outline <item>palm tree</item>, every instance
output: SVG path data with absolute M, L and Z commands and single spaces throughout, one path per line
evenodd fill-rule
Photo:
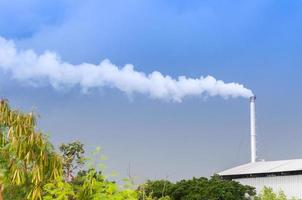
M 60 156 L 54 152 L 53 148 L 42 133 L 35 130 L 36 123 L 36 119 L 33 113 L 25 114 L 10 108 L 7 100 L 0 100 L 0 167 L 0 200 L 3 200 L 5 191 L 9 191 L 9 188 L 14 188 L 16 189 L 21 186 L 26 188 L 25 193 L 27 199 L 36 200 L 42 199 L 42 190 L 44 184 L 57 178 L 62 176 L 62 161 Z M 14 193 L 21 192 L 19 191 L 13 191 Z

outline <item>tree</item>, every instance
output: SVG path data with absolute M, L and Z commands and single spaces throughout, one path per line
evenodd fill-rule
M 244 200 L 248 199 L 247 195 L 251 196 L 255 196 L 255 189 L 249 186 L 244 186 L 237 182 L 228 180 L 223 180 L 218 176 L 214 176 L 210 179 L 208 179 L 203 177 L 199 178 L 195 178 L 188 180 L 182 180 L 174 184 L 170 182 L 166 181 L 149 181 L 141 187 L 144 187 L 145 196 L 153 196 L 156 200 L 164 196 L 168 196 L 169 196 L 171 200 Z M 166 187 L 164 195 L 162 192 Z
M 84 158 L 83 154 L 85 153 L 84 149 L 84 145 L 79 141 L 76 141 L 71 143 L 65 144 L 63 143 L 59 148 L 63 155 L 63 167 L 65 178 L 66 181 L 70 182 L 72 179 L 74 170 L 75 170 L 80 167 L 84 164 Z
M 213 175 L 209 181 L 208 180 L 209 184 L 207 190 L 207 195 L 209 199 L 234 200 L 242 200 L 249 199 L 250 196 L 254 196 L 256 193 L 254 188 L 250 186 L 243 185 L 238 182 L 230 180 L 223 180 L 220 176 L 216 175 Z
M 43 134 L 35 130 L 36 120 L 33 113 L 25 114 L 10 108 L 6 100 L 0 100 L 0 168 L 1 172 L 0 183 L 0 200 L 3 200 L 3 194 L 8 199 L 23 199 L 25 198 L 35 200 L 42 199 L 42 192 L 43 186 L 46 182 L 57 179 L 62 173 L 62 161 L 59 155 L 55 153 L 52 146 L 43 135 Z

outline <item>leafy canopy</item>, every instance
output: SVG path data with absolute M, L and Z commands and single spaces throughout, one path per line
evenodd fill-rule
M 0 200 L 3 196 L 9 199 L 16 198 L 17 195 L 22 196 L 33 200 L 42 199 L 43 184 L 56 179 L 62 175 L 62 161 L 60 156 L 56 154 L 52 146 L 44 135 L 35 129 L 36 123 L 36 119 L 33 113 L 26 114 L 10 108 L 6 100 L 0 100 L 0 169 L 1 173 L 0 180 Z
M 218 176 L 214 176 L 210 179 L 204 178 L 195 178 L 188 180 L 182 180 L 174 184 L 170 182 L 165 180 L 155 181 L 149 181 L 145 184 L 140 187 L 141 188 L 143 187 L 147 197 L 150 193 L 154 198 L 159 199 L 168 196 L 173 200 L 221 200 L 219 199 L 228 200 L 245 200 L 250 198 L 248 196 L 255 196 L 255 189 L 249 186 L 244 186 L 239 183 L 234 181 L 224 180 Z M 139 198 L 143 199 L 142 197 Z

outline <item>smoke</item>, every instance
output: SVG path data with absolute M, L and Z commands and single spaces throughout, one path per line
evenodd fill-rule
M 133 65 L 128 64 L 121 68 L 117 67 L 108 60 L 104 60 L 98 65 L 86 63 L 75 65 L 62 61 L 56 53 L 47 51 L 39 55 L 32 50 L 18 50 L 15 46 L 14 42 L 0 37 L 0 69 L 18 81 L 27 82 L 38 86 L 42 84 L 49 84 L 56 89 L 67 87 L 79 86 L 85 91 L 90 89 L 106 87 L 115 88 L 130 95 L 136 93 L 143 94 L 155 99 L 165 100 L 170 101 L 181 102 L 184 97 L 193 96 L 220 96 L 224 98 L 235 97 L 242 97 L 247 98 L 253 95 L 252 91 L 237 83 L 226 83 L 211 76 L 196 78 L 188 78 L 184 76 L 180 76 L 176 79 L 166 75 L 164 75 L 157 71 L 147 74 L 135 70 Z

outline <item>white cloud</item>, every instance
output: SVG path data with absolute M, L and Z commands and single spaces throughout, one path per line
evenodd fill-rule
M 253 95 L 252 91 L 237 83 L 226 83 L 211 76 L 196 78 L 188 78 L 182 75 L 176 79 L 166 75 L 164 75 L 157 71 L 147 74 L 135 70 L 133 65 L 128 64 L 121 68 L 117 67 L 108 60 L 104 60 L 98 65 L 86 63 L 75 65 L 62 61 L 56 53 L 47 51 L 39 55 L 32 50 L 18 50 L 13 42 L 0 37 L 0 69 L 19 81 L 32 83 L 38 86 L 42 83 L 48 83 L 56 89 L 63 87 L 70 87 L 79 86 L 84 90 L 88 90 L 94 88 L 108 87 L 117 89 L 131 95 L 137 93 L 143 94 L 155 99 L 180 102 L 187 96 L 220 96 L 225 98 L 232 97 L 242 97 L 247 98 Z

